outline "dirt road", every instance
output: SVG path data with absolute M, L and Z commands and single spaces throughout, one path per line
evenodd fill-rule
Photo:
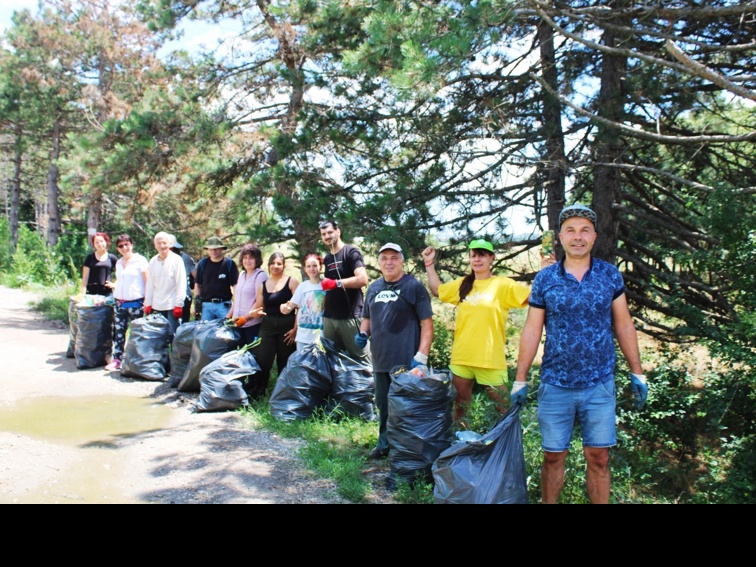
M 330 482 L 317 480 L 307 473 L 296 456 L 297 442 L 262 431 L 249 430 L 235 413 L 193 413 L 191 396 L 177 394 L 167 384 L 129 379 L 102 369 L 77 370 L 75 359 L 65 357 L 68 340 L 68 329 L 49 323 L 28 307 L 34 295 L 25 291 L 0 287 L 0 496 L 1 503 L 342 503 Z

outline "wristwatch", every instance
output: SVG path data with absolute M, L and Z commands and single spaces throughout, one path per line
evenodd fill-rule
M 343 287 L 342 280 L 338 280 L 336 281 L 336 285 L 338 288 L 342 288 Z

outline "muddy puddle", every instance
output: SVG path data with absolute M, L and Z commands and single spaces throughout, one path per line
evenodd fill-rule
M 56 446 L 66 458 L 61 458 L 53 479 L 32 487 L 21 496 L 14 496 L 12 503 L 88 504 L 97 503 L 136 503 L 125 498 L 118 485 L 127 475 L 124 447 L 138 442 L 138 437 L 166 427 L 171 419 L 171 408 L 150 399 L 114 396 L 95 396 L 68 398 L 28 398 L 11 407 L 5 407 L 0 414 L 0 432 L 25 436 L 44 443 Z M 35 463 L 27 463 L 33 469 Z

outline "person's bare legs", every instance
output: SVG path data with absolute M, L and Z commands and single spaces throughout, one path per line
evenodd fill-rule
M 452 381 L 457 393 L 454 405 L 454 421 L 457 426 L 469 430 L 469 426 L 465 418 L 468 409 L 472 401 L 472 393 L 475 380 L 462 378 L 452 373 Z
M 544 452 L 543 462 L 541 472 L 542 504 L 557 504 L 564 484 L 565 466 L 565 461 L 569 451 L 566 450 L 561 452 Z
M 584 454 L 587 462 L 586 481 L 589 499 L 592 504 L 609 504 L 610 492 L 611 478 L 609 466 L 609 448 L 584 447 Z

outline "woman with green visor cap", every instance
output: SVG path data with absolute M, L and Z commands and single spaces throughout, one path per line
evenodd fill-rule
M 454 420 L 457 426 L 467 429 L 466 412 L 472 400 L 473 385 L 476 381 L 484 387 L 500 412 L 504 413 L 508 406 L 508 376 L 505 349 L 506 331 L 509 309 L 527 307 L 530 289 L 508 277 L 493 275 L 492 268 L 495 256 L 493 244 L 485 240 L 479 239 L 469 243 L 470 274 L 446 283 L 442 283 L 435 269 L 436 250 L 432 247 L 426 248 L 422 254 L 428 278 L 430 291 L 443 302 L 456 306 L 455 329 L 450 368 L 457 393 L 454 409 Z

